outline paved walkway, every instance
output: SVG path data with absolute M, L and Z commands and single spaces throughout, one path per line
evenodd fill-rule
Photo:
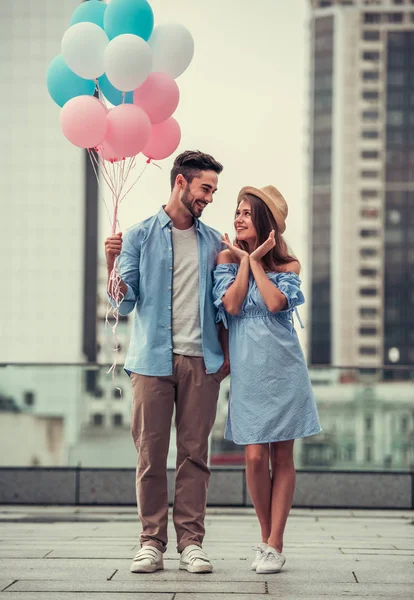
M 177 555 L 173 543 L 166 555 L 166 570 L 154 574 L 140 575 L 129 573 L 130 562 L 137 549 L 139 526 L 133 510 L 120 508 L 0 507 L 0 600 L 122 600 L 254 600 L 265 598 L 301 599 L 340 598 L 414 598 L 414 512 L 322 510 L 293 510 L 288 524 L 285 549 L 287 562 L 283 571 L 276 575 L 258 575 L 250 570 L 251 544 L 257 541 L 258 530 L 254 514 L 251 510 L 208 510 L 205 547 L 214 563 L 214 573 L 209 575 L 194 575 L 178 571 Z M 174 540 L 173 529 L 169 539 Z

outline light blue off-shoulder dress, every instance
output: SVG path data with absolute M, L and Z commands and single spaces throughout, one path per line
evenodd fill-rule
M 225 438 L 241 445 L 277 442 L 311 436 L 322 431 L 306 364 L 294 325 L 293 314 L 298 315 L 296 307 L 304 303 L 304 297 L 300 289 L 300 277 L 292 272 L 270 272 L 266 275 L 287 298 L 287 305 L 283 311 L 271 313 L 266 306 L 252 274 L 250 274 L 248 291 L 239 314 L 233 317 L 225 311 L 222 299 L 230 285 L 234 282 L 238 271 L 238 264 L 219 264 L 215 269 L 213 293 L 215 306 L 218 310 L 217 320 L 223 322 L 229 332 L 231 383 Z

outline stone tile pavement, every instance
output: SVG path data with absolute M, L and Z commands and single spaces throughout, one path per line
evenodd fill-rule
M 38 507 L 0 506 L 0 600 L 133 600 L 253 600 L 264 598 L 305 599 L 368 598 L 372 600 L 390 598 L 414 599 L 414 513 L 409 511 L 292 510 L 286 534 L 285 553 L 288 560 L 283 571 L 274 575 L 258 575 L 250 570 L 252 554 L 249 546 L 258 541 L 258 527 L 252 509 L 209 509 L 206 521 L 207 531 L 205 547 L 213 561 L 215 569 L 211 575 L 194 575 L 179 571 L 173 527 L 170 528 L 170 546 L 166 555 L 165 570 L 154 574 L 133 574 L 129 572 L 130 561 L 138 548 L 139 524 L 133 509 L 113 507 Z

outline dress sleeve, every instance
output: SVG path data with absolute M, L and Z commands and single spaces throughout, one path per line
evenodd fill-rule
M 238 264 L 230 263 L 216 265 L 213 275 L 213 301 L 217 310 L 216 323 L 222 321 L 225 327 L 228 328 L 227 314 L 223 304 L 222 299 L 230 285 L 235 281 L 238 269 Z
M 278 273 L 275 279 L 275 283 L 280 292 L 284 294 L 287 300 L 287 306 L 280 312 L 291 312 L 298 306 L 304 304 L 305 300 L 302 292 L 300 289 L 301 281 L 298 275 L 292 272 L 285 273 Z

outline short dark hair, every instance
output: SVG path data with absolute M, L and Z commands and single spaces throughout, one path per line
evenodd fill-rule
M 220 175 L 223 169 L 223 165 L 214 159 L 211 155 L 203 153 L 199 151 L 186 151 L 176 157 L 171 172 L 171 189 L 173 189 L 177 175 L 182 174 L 188 183 L 191 183 L 194 177 L 198 177 L 201 171 L 213 171 Z

